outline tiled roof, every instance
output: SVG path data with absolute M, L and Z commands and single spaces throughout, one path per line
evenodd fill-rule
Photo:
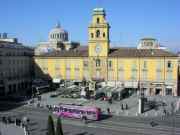
M 109 52 L 109 57 L 165 57 L 177 57 L 177 55 L 171 52 L 165 50 L 159 49 L 141 49 L 131 48 L 125 47 L 127 48 L 111 48 Z M 75 49 L 67 51 L 55 51 L 39 55 L 36 56 L 53 57 L 88 57 L 88 47 L 86 46 L 82 46 Z
M 37 56 L 52 57 L 88 57 L 88 53 L 87 50 L 79 51 L 81 50 L 71 50 L 67 51 L 55 51 L 43 54 L 44 55 L 35 55 Z
M 177 55 L 173 53 L 166 50 L 160 49 L 144 49 L 128 48 L 120 48 L 116 49 L 110 49 L 109 56 L 110 57 L 165 57 L 163 56 L 170 57 L 177 57 Z

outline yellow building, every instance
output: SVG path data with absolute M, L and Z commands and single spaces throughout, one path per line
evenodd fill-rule
M 172 95 L 177 96 L 177 82 L 178 60 L 178 56 L 166 50 L 157 47 L 153 48 L 153 44 L 150 43 L 151 39 L 147 39 L 148 41 L 147 45 L 151 45 L 150 50 L 148 47 L 144 47 L 145 43 L 145 39 L 143 39 L 143 48 L 113 48 L 110 46 L 109 31 L 110 27 L 106 19 L 105 10 L 101 8 L 93 9 L 93 14 L 92 21 L 88 28 L 88 46 L 80 46 L 68 50 L 64 49 L 48 52 L 34 57 L 36 65 L 36 77 L 39 78 L 47 77 L 53 80 L 59 79 L 70 80 L 76 80 L 80 81 L 82 80 L 95 81 L 102 82 L 102 85 L 106 85 L 118 87 L 122 87 L 124 89 L 130 89 L 139 90 L 139 88 L 144 91 L 146 95 L 152 95 L 156 94 L 165 95 Z

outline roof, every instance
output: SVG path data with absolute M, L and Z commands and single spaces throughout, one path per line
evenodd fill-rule
M 123 48 L 111 48 L 109 52 L 109 57 L 177 57 L 179 56 L 171 52 L 165 50 L 159 49 L 144 49 L 130 48 L 127 47 Z M 77 48 L 72 50 L 66 51 L 67 50 L 55 51 L 39 55 L 35 55 L 37 56 L 44 57 L 88 57 L 88 47 L 86 46 L 81 46 Z
M 177 57 L 177 55 L 171 52 L 165 50 L 159 49 L 145 49 L 129 48 L 119 48 L 117 49 L 110 49 L 109 56 L 110 57 Z
M 43 57 L 41 56 L 46 57 L 88 57 L 88 52 L 89 51 L 85 50 L 80 51 L 82 50 L 77 50 L 74 49 L 74 50 L 65 51 L 67 50 L 60 51 L 54 51 L 39 55 L 35 55 L 38 56 L 40 56 Z
M 153 41 L 157 40 L 154 38 L 146 37 L 141 39 L 142 40 L 155 40 Z
M 0 41 L 0 48 L 4 48 L 15 49 L 28 49 L 33 51 L 33 49 L 29 47 L 25 46 L 24 46 L 20 43 L 16 43 L 4 41 Z

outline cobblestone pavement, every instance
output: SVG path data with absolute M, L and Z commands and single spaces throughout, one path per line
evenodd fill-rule
M 111 104 L 106 101 L 94 100 L 79 99 L 67 98 L 63 98 L 59 96 L 57 97 L 51 97 L 49 96 L 53 93 L 51 91 L 50 93 L 46 93 L 42 95 L 42 99 L 39 103 L 42 105 L 40 106 L 53 105 L 58 105 L 59 103 L 70 104 L 79 104 L 89 106 L 95 106 L 100 107 L 103 113 L 107 113 L 107 108 L 110 108 L 110 110 L 113 115 L 122 116 L 135 116 L 139 115 L 138 112 L 138 99 L 139 99 L 137 95 L 134 95 L 130 97 L 120 101 L 113 101 L 113 103 Z M 146 117 L 151 117 L 167 115 L 178 110 L 177 104 L 180 100 L 179 97 L 165 96 L 152 96 L 146 98 L 150 101 L 154 101 L 158 104 L 162 104 L 163 103 L 165 105 L 159 105 L 156 109 L 146 110 L 147 111 L 140 115 Z M 125 107 L 126 103 L 128 105 L 128 109 L 126 110 L 122 109 L 122 103 Z M 34 106 L 39 102 L 37 101 L 32 105 Z M 173 107 L 172 105 L 173 103 Z
M 20 127 L 16 126 L 13 124 L 9 124 L 7 125 L 0 122 L 0 135 L 24 135 L 24 129 Z

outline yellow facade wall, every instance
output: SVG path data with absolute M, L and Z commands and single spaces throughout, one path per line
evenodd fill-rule
M 161 57 L 163 58 L 111 58 L 107 59 L 108 62 L 112 60 L 112 67 L 109 67 L 106 65 L 107 63 L 105 58 L 103 58 L 104 62 L 102 66 L 100 67 L 101 71 L 101 75 L 107 80 L 106 75 L 108 74 L 106 68 L 107 66 L 108 68 L 108 72 L 112 73 L 111 78 L 112 76 L 111 81 L 119 81 L 119 70 L 122 66 L 124 70 L 124 81 L 129 81 L 133 80 L 132 75 L 132 71 L 133 65 L 137 65 L 135 67 L 137 74 L 137 76 L 135 80 L 148 81 L 153 81 L 151 82 L 160 81 L 158 80 L 157 79 L 157 66 L 161 61 L 160 69 L 161 67 L 161 75 L 162 81 L 166 81 L 167 79 L 167 62 L 170 61 L 172 62 L 172 69 L 171 67 L 172 75 L 172 79 L 167 81 L 177 81 L 178 60 L 175 58 L 165 58 Z M 86 70 L 88 69 L 89 71 L 90 78 L 94 77 L 94 76 L 96 69 L 94 59 L 92 62 L 92 59 L 88 58 L 60 58 L 54 57 L 47 58 L 49 57 L 43 58 L 37 58 L 39 57 L 35 58 L 35 62 L 38 68 L 40 68 L 44 73 L 43 69 L 44 63 L 47 63 L 47 67 L 49 76 L 52 78 L 56 78 L 58 76 L 56 75 L 58 71 L 62 79 L 66 79 L 66 75 L 67 65 L 69 65 L 70 69 L 70 79 L 73 80 L 81 80 L 85 77 L 84 72 L 83 62 L 84 60 L 88 61 L 88 67 Z M 146 61 L 147 80 L 143 80 L 144 61 Z M 60 63 L 59 64 L 59 68 L 57 72 L 57 70 L 56 67 L 56 62 Z M 75 74 L 78 73 L 78 75 Z

